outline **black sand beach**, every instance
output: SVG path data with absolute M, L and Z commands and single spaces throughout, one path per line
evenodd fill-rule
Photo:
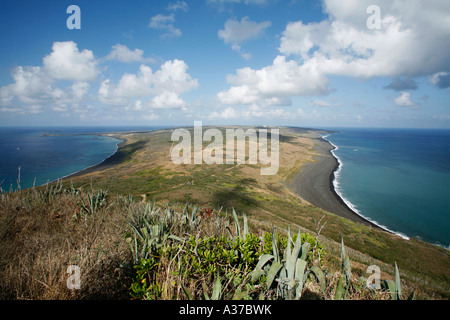
M 317 137 L 317 143 L 315 148 L 318 154 L 315 158 L 316 162 L 307 163 L 302 169 L 294 178 L 291 184 L 291 188 L 301 197 L 315 206 L 355 222 L 361 223 L 368 226 L 379 227 L 363 218 L 350 209 L 335 191 L 333 185 L 334 174 L 339 164 L 337 160 L 331 153 L 334 148 L 329 142 L 320 137 Z
M 301 197 L 315 206 L 349 220 L 369 226 L 378 227 L 378 226 L 363 218 L 350 209 L 335 191 L 333 185 L 334 174 L 339 164 L 337 160 L 331 153 L 334 147 L 330 143 L 317 135 L 315 148 L 318 154 L 315 158 L 316 162 L 311 162 L 304 165 L 299 173 L 295 175 L 294 179 L 291 183 L 291 188 Z M 123 141 L 119 143 L 117 151 L 103 162 L 70 175 L 63 179 L 68 179 L 86 174 L 111 168 L 121 163 L 124 159 L 125 155 L 122 149 L 126 142 L 122 136 Z

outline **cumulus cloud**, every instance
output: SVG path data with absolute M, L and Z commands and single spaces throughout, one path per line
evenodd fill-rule
M 3 106 L 2 111 L 17 111 L 23 113 L 30 113 L 34 114 L 43 112 L 47 106 L 54 111 L 61 112 L 66 112 L 78 108 L 80 103 L 87 93 L 90 87 L 88 81 L 94 80 L 98 74 L 97 62 L 91 50 L 84 50 L 80 52 L 74 42 L 71 41 L 67 42 L 55 42 L 52 47 L 52 52 L 43 58 L 43 66 L 19 66 L 14 69 L 11 74 L 14 82 L 6 86 L 0 88 L 0 105 Z M 62 81 L 72 81 L 72 84 L 64 87 L 58 86 L 59 82 Z
M 49 98 L 52 90 L 51 86 L 54 81 L 50 76 L 43 71 L 41 67 L 37 66 L 19 66 L 13 70 L 11 75 L 14 80 L 14 83 L 0 88 L 0 94 L 2 105 L 9 105 L 16 97 L 21 103 L 30 104 L 37 104 L 42 103 Z
M 150 105 L 152 108 L 159 109 L 175 109 L 182 108 L 182 109 L 186 107 L 186 102 L 182 99 L 179 96 L 176 92 L 164 91 L 162 93 L 158 95 L 153 98 Z
M 450 45 L 450 22 L 447 17 L 450 11 L 450 3 L 442 1 L 419 2 L 382 0 L 376 2 L 381 10 L 381 27 L 378 31 L 367 28 L 366 22 L 369 16 L 365 11 L 374 2 L 370 0 L 348 0 L 344 2 L 335 0 L 324 0 L 324 11 L 329 15 L 329 19 L 316 23 L 305 24 L 301 21 L 293 22 L 288 25 L 283 33 L 279 49 L 281 54 L 299 56 L 306 61 L 315 60 L 319 63 L 323 73 L 365 78 L 381 76 L 397 77 L 402 76 L 410 77 L 428 75 L 441 71 L 450 69 L 450 61 L 447 57 L 447 49 Z
M 85 102 L 91 87 L 90 81 L 95 80 L 99 72 L 97 68 L 98 62 L 90 50 L 79 51 L 76 44 L 72 42 L 55 42 L 51 53 L 43 58 L 43 66 L 20 66 L 14 69 L 11 75 L 14 81 L 8 85 L 0 88 L 0 111 L 14 113 L 39 113 L 48 110 L 66 114 L 70 113 L 79 114 L 81 119 L 89 111 Z M 177 109 L 186 111 L 188 104 L 179 96 L 198 87 L 198 80 L 192 78 L 188 72 L 188 65 L 183 61 L 177 59 L 164 62 L 158 70 L 154 71 L 148 66 L 142 63 L 136 73 L 126 73 L 121 76 L 117 83 L 110 79 L 106 79 L 100 83 L 97 96 L 99 102 L 107 105 L 119 107 L 126 111 L 140 112 L 141 119 L 154 120 L 160 117 L 151 110 L 162 109 Z M 132 50 L 122 45 L 115 45 L 107 58 L 124 62 L 139 61 L 145 61 L 143 51 L 138 49 Z
M 105 58 L 105 60 L 114 60 L 126 63 L 139 62 L 145 63 L 146 62 L 154 63 L 156 61 L 152 58 L 146 58 L 143 56 L 144 52 L 143 50 L 139 49 L 130 50 L 127 46 L 121 44 L 117 44 L 112 47 L 111 51 Z
M 107 79 L 102 82 L 98 94 L 99 100 L 104 104 L 120 106 L 130 105 L 133 100 L 137 99 L 141 100 L 153 98 L 149 106 L 160 109 L 165 108 L 182 108 L 187 105 L 178 95 L 195 89 L 198 85 L 198 80 L 191 77 L 187 71 L 188 67 L 184 61 L 176 60 L 166 61 L 156 73 L 149 67 L 145 65 L 141 65 L 137 74 L 124 74 L 117 84 L 113 84 L 111 80 Z
M 53 44 L 52 51 L 50 54 L 43 58 L 43 67 L 45 71 L 51 78 L 61 80 L 84 81 L 90 81 L 95 80 L 99 72 L 97 66 L 97 62 L 92 51 L 86 49 L 80 52 L 77 47 L 77 44 L 72 41 L 65 42 L 56 42 Z
M 74 97 L 78 100 L 80 100 L 85 96 L 89 89 L 90 85 L 88 82 L 85 82 L 81 81 L 79 82 L 75 82 L 71 87 L 72 92 L 73 96 Z
M 280 38 L 279 55 L 272 64 L 258 70 L 247 68 L 237 70 L 236 75 L 226 77 L 232 87 L 217 94 L 218 101 L 225 104 L 289 105 L 291 96 L 320 96 L 330 93 L 329 76 L 345 76 L 363 79 L 369 79 L 375 77 L 390 77 L 394 79 L 386 88 L 400 91 L 416 89 L 417 83 L 411 78 L 419 76 L 432 76 L 431 82 L 440 87 L 448 87 L 449 81 L 450 60 L 447 53 L 450 46 L 450 2 L 438 1 L 420 2 L 381 0 L 376 3 L 381 9 L 380 29 L 370 29 L 367 25 L 367 8 L 373 4 L 373 0 L 323 0 L 324 13 L 329 16 L 322 21 L 306 23 L 298 21 L 288 23 Z M 399 104 L 414 107 L 414 104 L 409 105 L 409 96 L 403 94 L 397 100 Z M 233 39 L 230 32 L 224 39 Z
M 294 60 L 287 61 L 285 56 L 277 56 L 272 65 L 256 70 L 249 68 L 238 69 L 236 75 L 229 75 L 227 78 L 228 82 L 233 85 L 230 89 L 218 93 L 217 97 L 222 104 L 249 104 L 258 103 L 265 106 L 284 105 L 291 105 L 290 96 L 322 95 L 327 93 L 329 82 L 323 73 L 317 72 L 317 65 L 313 62 L 307 63 L 300 65 Z
M 409 107 L 415 109 L 419 108 L 418 107 L 412 100 L 411 102 L 411 96 L 409 92 L 402 92 L 400 96 L 394 99 L 394 103 L 398 106 L 405 107 Z

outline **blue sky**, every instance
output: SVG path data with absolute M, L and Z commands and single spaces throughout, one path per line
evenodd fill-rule
M 296 0 L 233 0 L 75 1 L 43 1 L 5 0 L 0 3 L 0 126 L 101 125 L 191 125 L 200 119 L 205 124 L 250 124 L 316 127 L 411 127 L 450 128 L 450 60 L 447 55 L 450 44 L 450 1 L 422 1 L 328 0 L 318 1 Z M 71 15 L 65 11 L 73 3 L 81 9 L 80 29 L 68 29 L 66 22 Z

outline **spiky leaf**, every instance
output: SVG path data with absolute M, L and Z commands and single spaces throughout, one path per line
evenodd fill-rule
M 336 290 L 335 296 L 335 300 L 341 300 L 346 297 L 347 290 L 347 286 L 345 284 L 345 276 L 341 276 L 338 283 Z
M 273 228 L 272 231 L 272 246 L 273 254 L 275 258 L 275 259 L 278 263 L 280 261 L 280 257 L 278 248 L 276 238 L 275 228 Z
M 304 276 L 306 268 L 307 263 L 306 261 L 301 259 L 297 259 L 296 265 L 295 278 L 297 280 L 296 297 L 298 300 L 301 296 L 301 294 L 303 290 L 304 280 Z
M 233 207 L 232 214 L 234 219 L 235 225 L 236 235 L 237 237 L 241 237 L 241 235 L 239 223 L 238 219 L 237 214 L 234 209 Z
M 401 300 L 401 294 L 402 296 L 401 288 L 400 277 L 396 262 L 395 263 L 395 300 Z
M 212 300 L 219 300 L 219 299 L 221 295 L 222 286 L 219 275 L 217 276 L 214 283 L 213 287 Z
M 325 276 L 323 272 L 320 268 L 316 266 L 312 266 L 309 270 L 315 277 L 321 288 L 322 292 L 326 291 L 325 290 L 326 283 Z
M 266 283 L 267 281 L 267 288 L 270 288 L 276 276 L 280 270 L 283 266 L 282 264 L 277 261 L 274 261 L 269 270 L 267 274 Z

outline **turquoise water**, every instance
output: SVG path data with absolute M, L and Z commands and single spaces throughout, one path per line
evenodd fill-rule
M 155 130 L 163 127 L 139 127 L 135 128 L 115 127 L 105 127 L 39 128 L 34 127 L 14 128 L 2 127 L 0 131 L 0 186 L 5 191 L 17 189 L 17 180 L 20 166 L 21 188 L 27 188 L 44 184 L 77 172 L 100 163 L 116 152 L 118 144 L 122 141 L 115 138 L 96 135 L 96 133 L 141 130 Z
M 336 190 L 348 205 L 358 213 L 379 225 L 406 238 L 417 237 L 425 241 L 446 246 L 450 245 L 450 130 L 375 129 L 338 129 L 340 133 L 333 133 L 324 137 L 337 147 L 333 152 L 341 164 L 334 182 Z

